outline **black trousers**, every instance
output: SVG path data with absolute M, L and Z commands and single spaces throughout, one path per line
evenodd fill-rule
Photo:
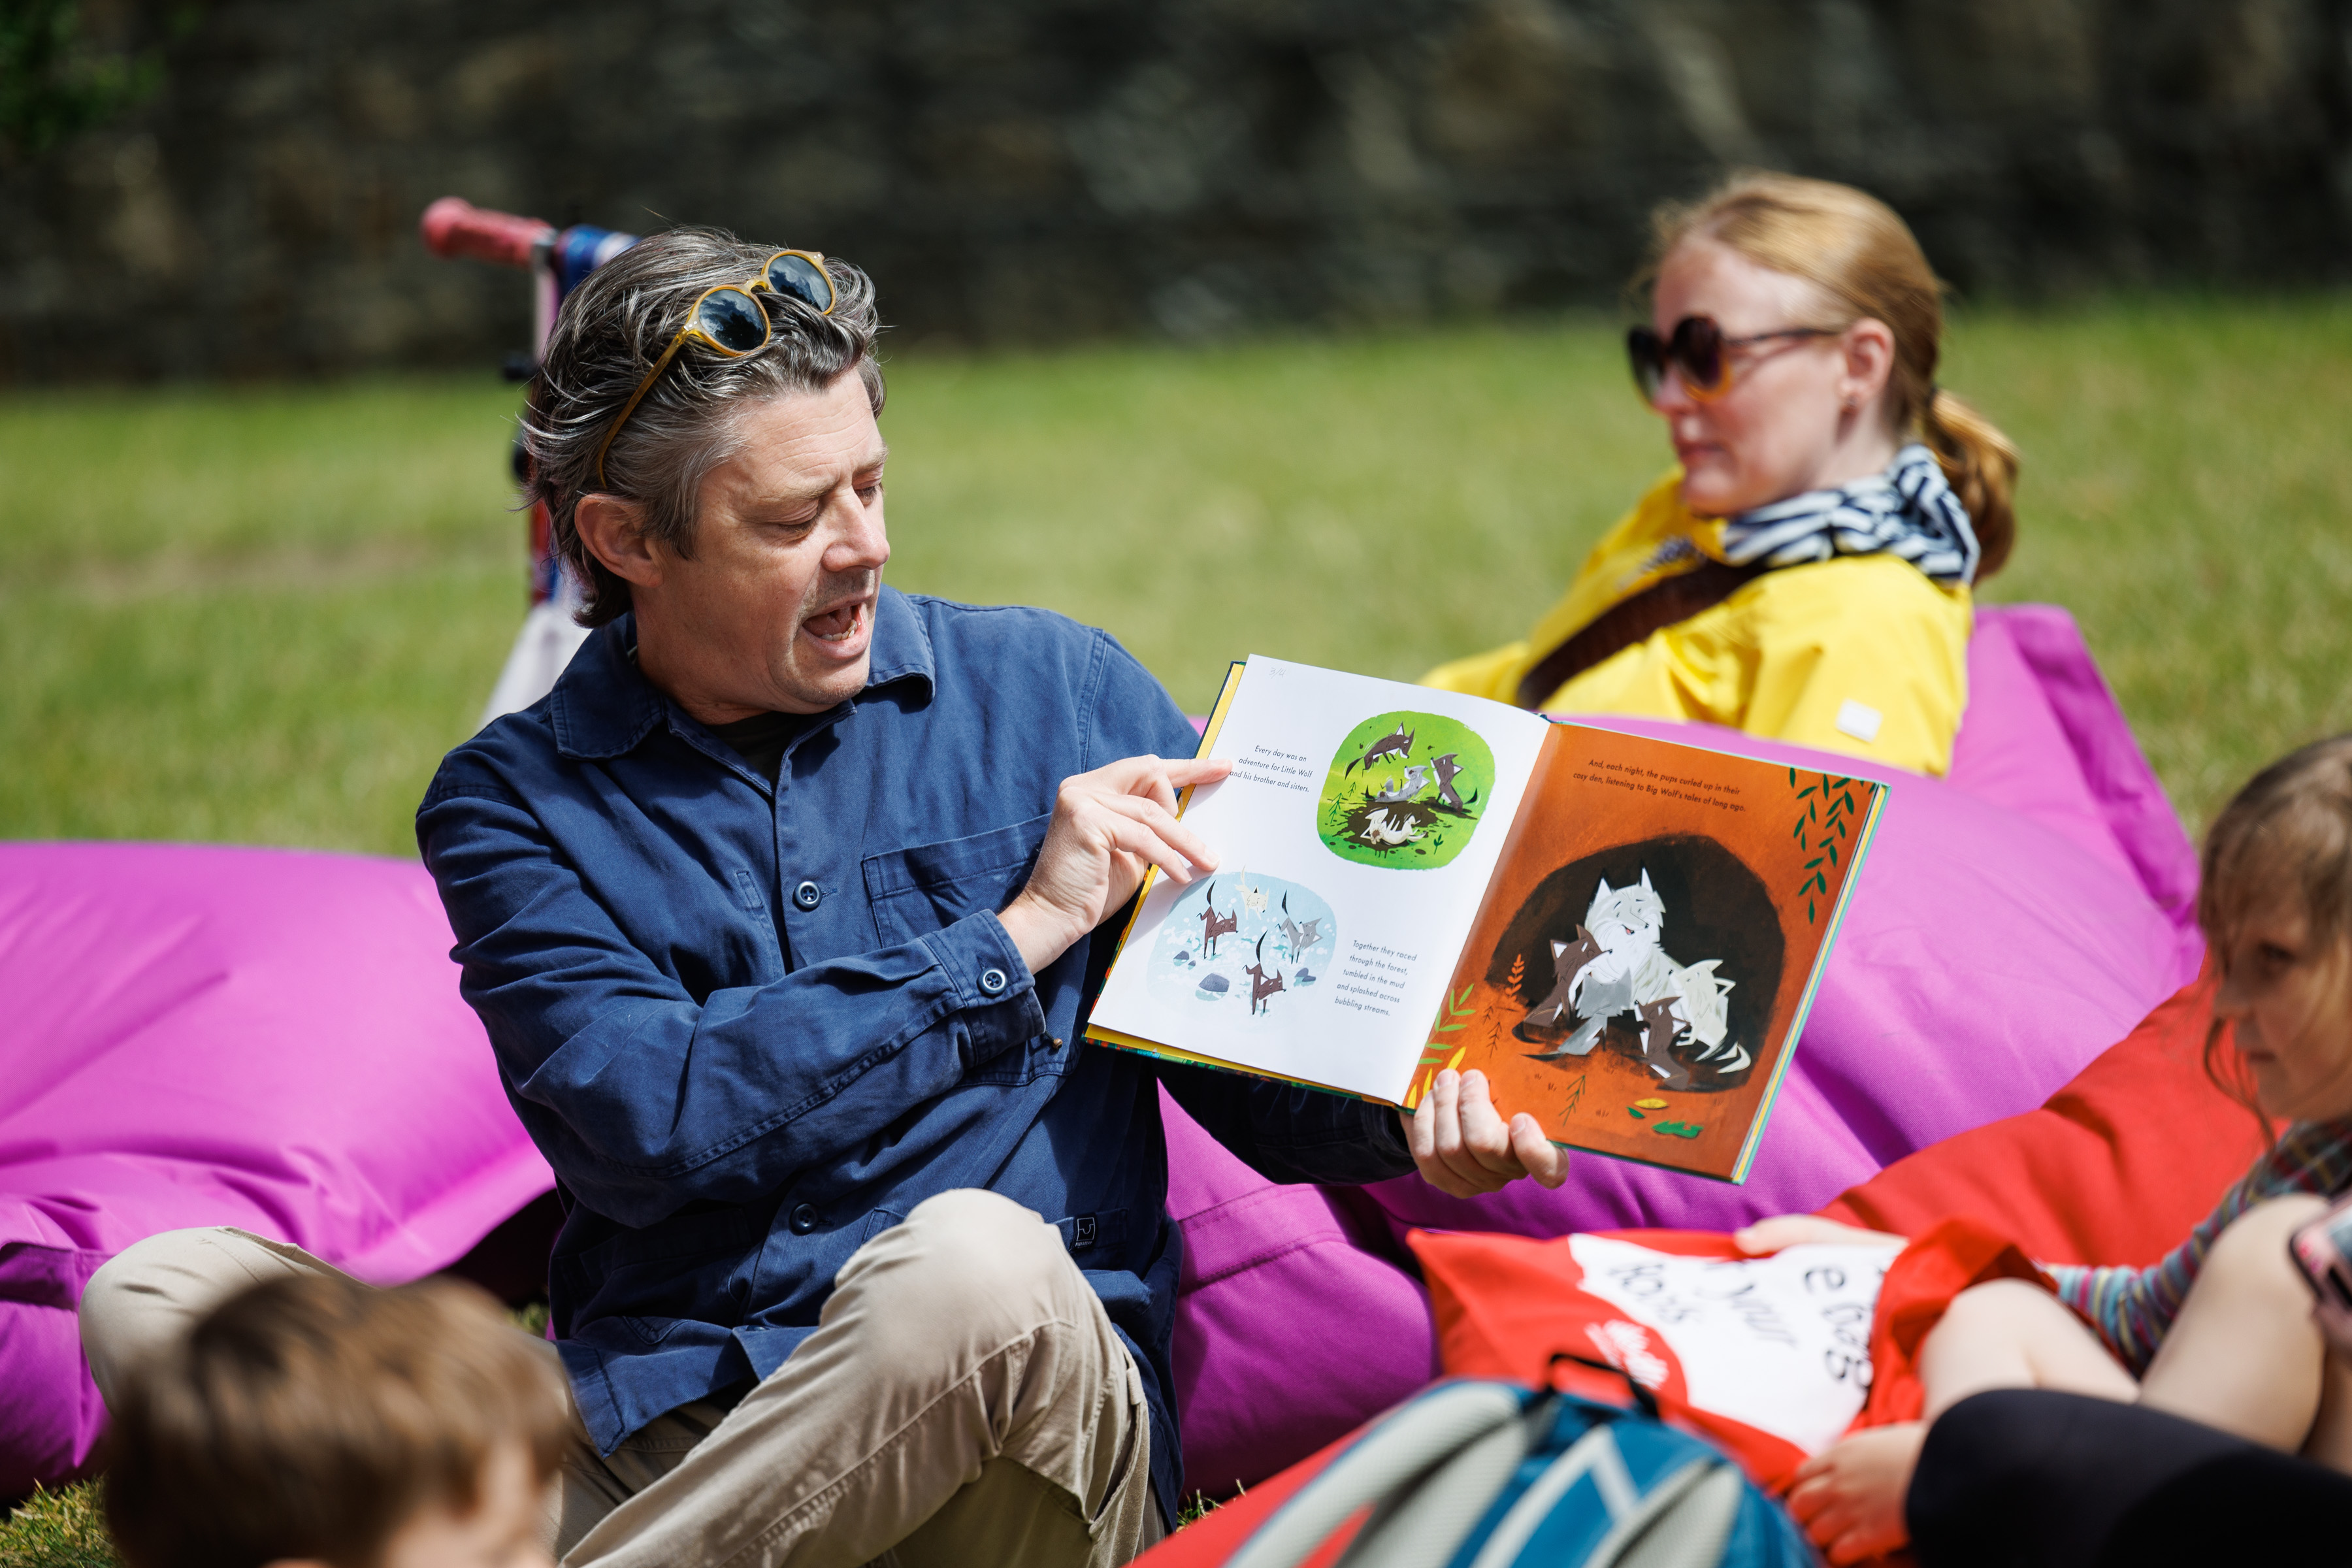
M 2150 1568 L 2176 1564 L 2352 1564 L 2352 1478 L 2179 1417 L 2133 1405 L 2050 1391 L 2004 1390 L 1978 1394 L 1952 1407 L 1931 1426 L 1906 1502 L 1907 1521 L 1921 1568 Z

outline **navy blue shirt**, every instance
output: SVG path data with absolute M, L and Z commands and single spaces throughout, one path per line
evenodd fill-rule
M 877 605 L 868 685 L 794 736 L 772 782 L 638 673 L 629 616 L 593 635 L 545 700 L 492 724 L 446 757 L 418 810 L 417 838 L 455 929 L 463 994 L 484 1021 L 514 1109 L 556 1173 L 567 1215 L 550 1268 L 553 1325 L 583 1417 L 603 1452 L 667 1409 L 769 1376 L 814 1330 L 835 1273 L 857 1247 L 938 1192 L 982 1186 L 1055 1223 L 1138 1363 L 1151 1406 L 1155 1494 L 1171 1521 L 1181 1471 L 1169 1361 L 1182 1241 L 1165 1213 L 1166 1151 L 1154 1086 L 1160 1082 L 1228 1149 L 1276 1181 L 1370 1182 L 1412 1168 L 1392 1111 L 1340 1098 L 1079 1044 L 1117 922 L 1033 977 L 996 915 L 1026 884 L 1062 779 L 1134 754 L 1191 755 L 1194 731 L 1156 681 L 1108 636 L 1038 609 L 964 606 L 884 589 Z

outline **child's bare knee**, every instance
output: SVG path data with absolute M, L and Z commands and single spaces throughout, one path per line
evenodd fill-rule
M 1950 1386 L 2000 1385 L 2028 1374 L 2037 1344 L 2076 1330 L 2070 1313 L 2045 1290 L 2032 1282 L 2003 1278 L 1970 1287 L 1956 1295 L 1923 1346 L 1922 1371 L 1934 1373 L 1928 1381 Z
M 2326 1211 L 2326 1202 L 2315 1195 L 2298 1194 L 2274 1198 L 2255 1205 L 2224 1228 L 2205 1258 L 2200 1278 L 2240 1287 L 2279 1291 L 2300 1306 L 2308 1295 L 2287 1253 L 2288 1241 L 2294 1231 Z
M 1972 1286 L 1959 1292 L 1949 1304 L 1937 1331 L 1948 1325 L 1961 1332 L 2027 1325 L 2046 1317 L 2058 1305 L 2046 1290 L 2032 1283 L 2016 1279 L 2000 1279 Z

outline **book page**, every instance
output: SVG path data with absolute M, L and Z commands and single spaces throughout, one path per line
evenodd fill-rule
M 1155 877 L 1092 1017 L 1092 1026 L 1255 1070 L 1392 1102 L 1404 1091 L 1549 730 L 1545 721 L 1498 703 L 1253 656 L 1208 753 L 1236 763 L 1227 781 L 1194 791 L 1183 818 L 1220 856 L 1218 870 L 1186 886 Z
M 1411 1100 L 1443 1065 L 1485 1071 L 1502 1113 L 1531 1112 L 1557 1142 L 1733 1181 L 1744 1180 L 1799 1033 L 1887 785 L 1583 725 L 1560 724 L 1536 773 L 1531 797 L 1463 956 L 1440 1035 L 1415 1076 Z

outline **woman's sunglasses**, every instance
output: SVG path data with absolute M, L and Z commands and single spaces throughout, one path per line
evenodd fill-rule
M 1734 338 L 1725 336 L 1718 323 L 1706 315 L 1692 315 L 1678 321 L 1670 336 L 1663 337 L 1651 327 L 1638 325 L 1628 329 L 1626 345 L 1633 378 L 1644 399 L 1655 405 L 1670 368 L 1679 373 L 1684 386 L 1693 398 L 1706 402 L 1721 396 L 1732 387 L 1734 350 L 1774 340 L 1801 340 L 1839 335 L 1838 330 L 1822 328 L 1792 328 Z
M 683 326 L 637 386 L 608 430 L 595 456 L 598 486 L 606 487 L 604 462 L 611 445 L 641 401 L 688 341 L 696 342 L 727 358 L 740 358 L 766 345 L 773 332 L 766 310 L 751 292 L 761 289 L 797 300 L 823 315 L 830 315 L 838 301 L 820 253 L 784 249 L 771 257 L 759 274 L 740 284 L 715 287 L 698 297 Z

